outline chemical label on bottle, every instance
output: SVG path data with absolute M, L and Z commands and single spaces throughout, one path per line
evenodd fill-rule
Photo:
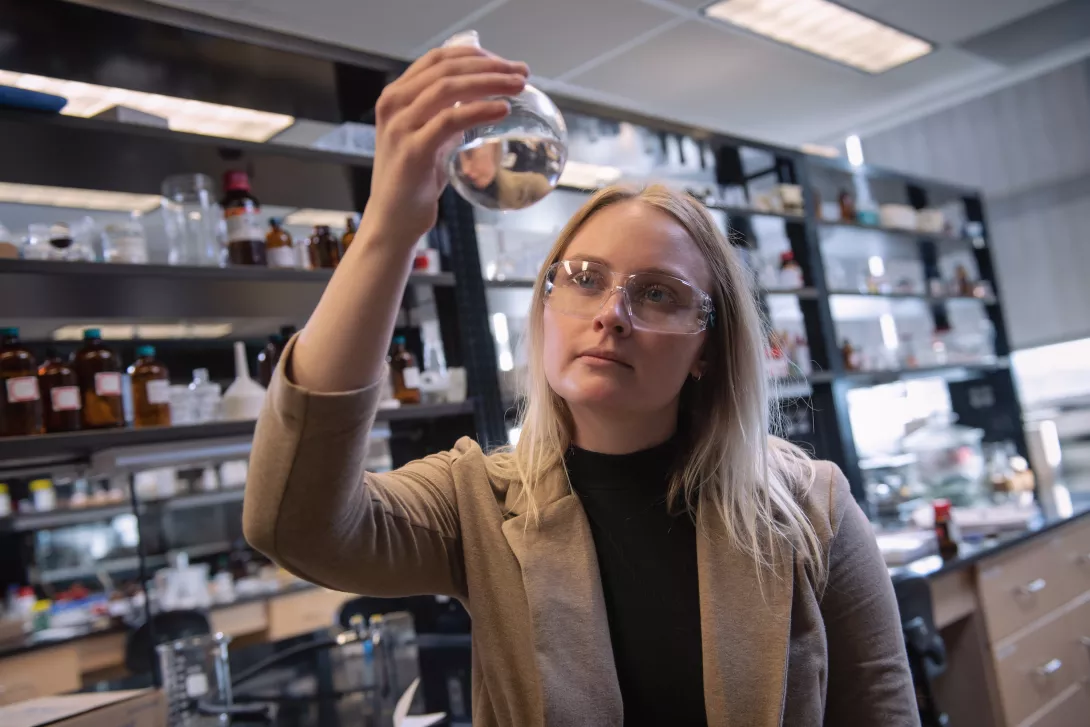
M 163 404 L 168 404 L 170 400 L 170 388 L 169 381 L 165 380 L 148 380 L 145 385 L 148 404 L 156 405 Z
M 260 208 L 250 200 L 245 200 L 241 205 L 224 210 L 228 242 L 242 242 L 256 240 L 263 241 L 265 237 L 260 217 Z
M 37 377 L 32 376 L 25 376 L 10 378 L 5 380 L 7 391 L 7 399 L 9 403 L 19 403 L 39 400 L 40 396 Z
M 403 379 L 405 387 L 409 389 L 418 389 L 420 386 L 420 370 L 416 367 L 406 367 L 403 371 Z
M 267 248 L 267 263 L 269 268 L 296 268 L 297 256 L 295 250 L 290 247 L 277 247 L 275 248 Z
M 121 377 L 120 373 L 114 372 L 99 372 L 94 374 L 94 383 L 95 393 L 100 396 L 120 396 L 122 391 L 121 381 Z
M 77 411 L 81 409 L 81 399 L 78 387 L 74 386 L 64 386 L 60 387 L 56 387 L 50 390 L 51 405 L 53 411 Z

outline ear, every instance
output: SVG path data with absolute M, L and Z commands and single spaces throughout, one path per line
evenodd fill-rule
M 702 359 L 698 359 L 693 365 L 690 370 L 690 374 L 694 380 L 700 380 L 705 374 L 707 366 L 706 362 Z

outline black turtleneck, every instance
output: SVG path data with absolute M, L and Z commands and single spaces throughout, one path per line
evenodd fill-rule
M 606 455 L 571 447 L 564 459 L 572 486 L 580 498 L 590 524 L 600 570 L 614 658 L 623 702 L 625 727 L 668 724 L 681 727 L 707 724 L 703 696 L 702 657 L 695 525 L 687 513 L 670 514 L 665 503 L 669 477 L 676 463 L 676 438 L 661 445 L 627 455 Z

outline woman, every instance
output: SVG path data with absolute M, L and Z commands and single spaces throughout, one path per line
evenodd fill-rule
M 435 223 L 446 161 L 461 131 L 507 114 L 506 102 L 491 99 L 520 92 L 529 69 L 471 48 L 448 48 L 429 52 L 383 92 L 377 108 L 378 135 L 373 190 L 353 244 L 305 328 L 286 348 L 256 432 L 244 511 L 245 533 L 252 544 L 291 572 L 330 588 L 373 595 L 446 594 L 461 599 L 473 617 L 473 708 L 475 725 L 884 725 L 918 723 L 892 587 L 869 527 L 838 470 L 770 437 L 761 325 L 744 273 L 705 212 L 692 201 L 656 186 L 642 192 L 608 189 L 594 196 L 561 233 L 536 284 L 530 319 L 530 387 L 520 440 L 514 451 L 486 454 L 470 440 L 386 474 L 364 473 L 363 462 L 400 298 L 410 272 L 413 243 Z

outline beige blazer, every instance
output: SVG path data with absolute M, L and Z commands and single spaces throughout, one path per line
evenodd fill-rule
M 489 480 L 482 449 L 465 437 L 454 448 L 381 475 L 363 471 L 368 433 L 375 415 L 378 386 L 341 394 L 313 394 L 289 382 L 292 346 L 288 344 L 257 425 L 244 504 L 244 531 L 251 544 L 288 570 L 308 580 L 338 590 L 380 596 L 443 594 L 458 598 L 472 615 L 473 723 L 478 727 L 623 725 L 623 713 L 594 546 L 583 508 L 560 470 L 537 495 L 542 517 L 540 527 L 529 526 L 517 501 L 518 483 Z M 712 525 L 697 540 L 705 704 L 709 725 L 743 727 L 838 725 L 916 726 L 918 721 L 893 590 L 870 527 L 836 466 L 821 462 L 816 483 L 803 503 L 829 555 L 830 576 L 820 584 L 808 571 L 785 560 L 763 578 L 763 594 L 752 559 L 730 545 L 719 526 Z M 649 623 L 648 638 L 658 637 Z

